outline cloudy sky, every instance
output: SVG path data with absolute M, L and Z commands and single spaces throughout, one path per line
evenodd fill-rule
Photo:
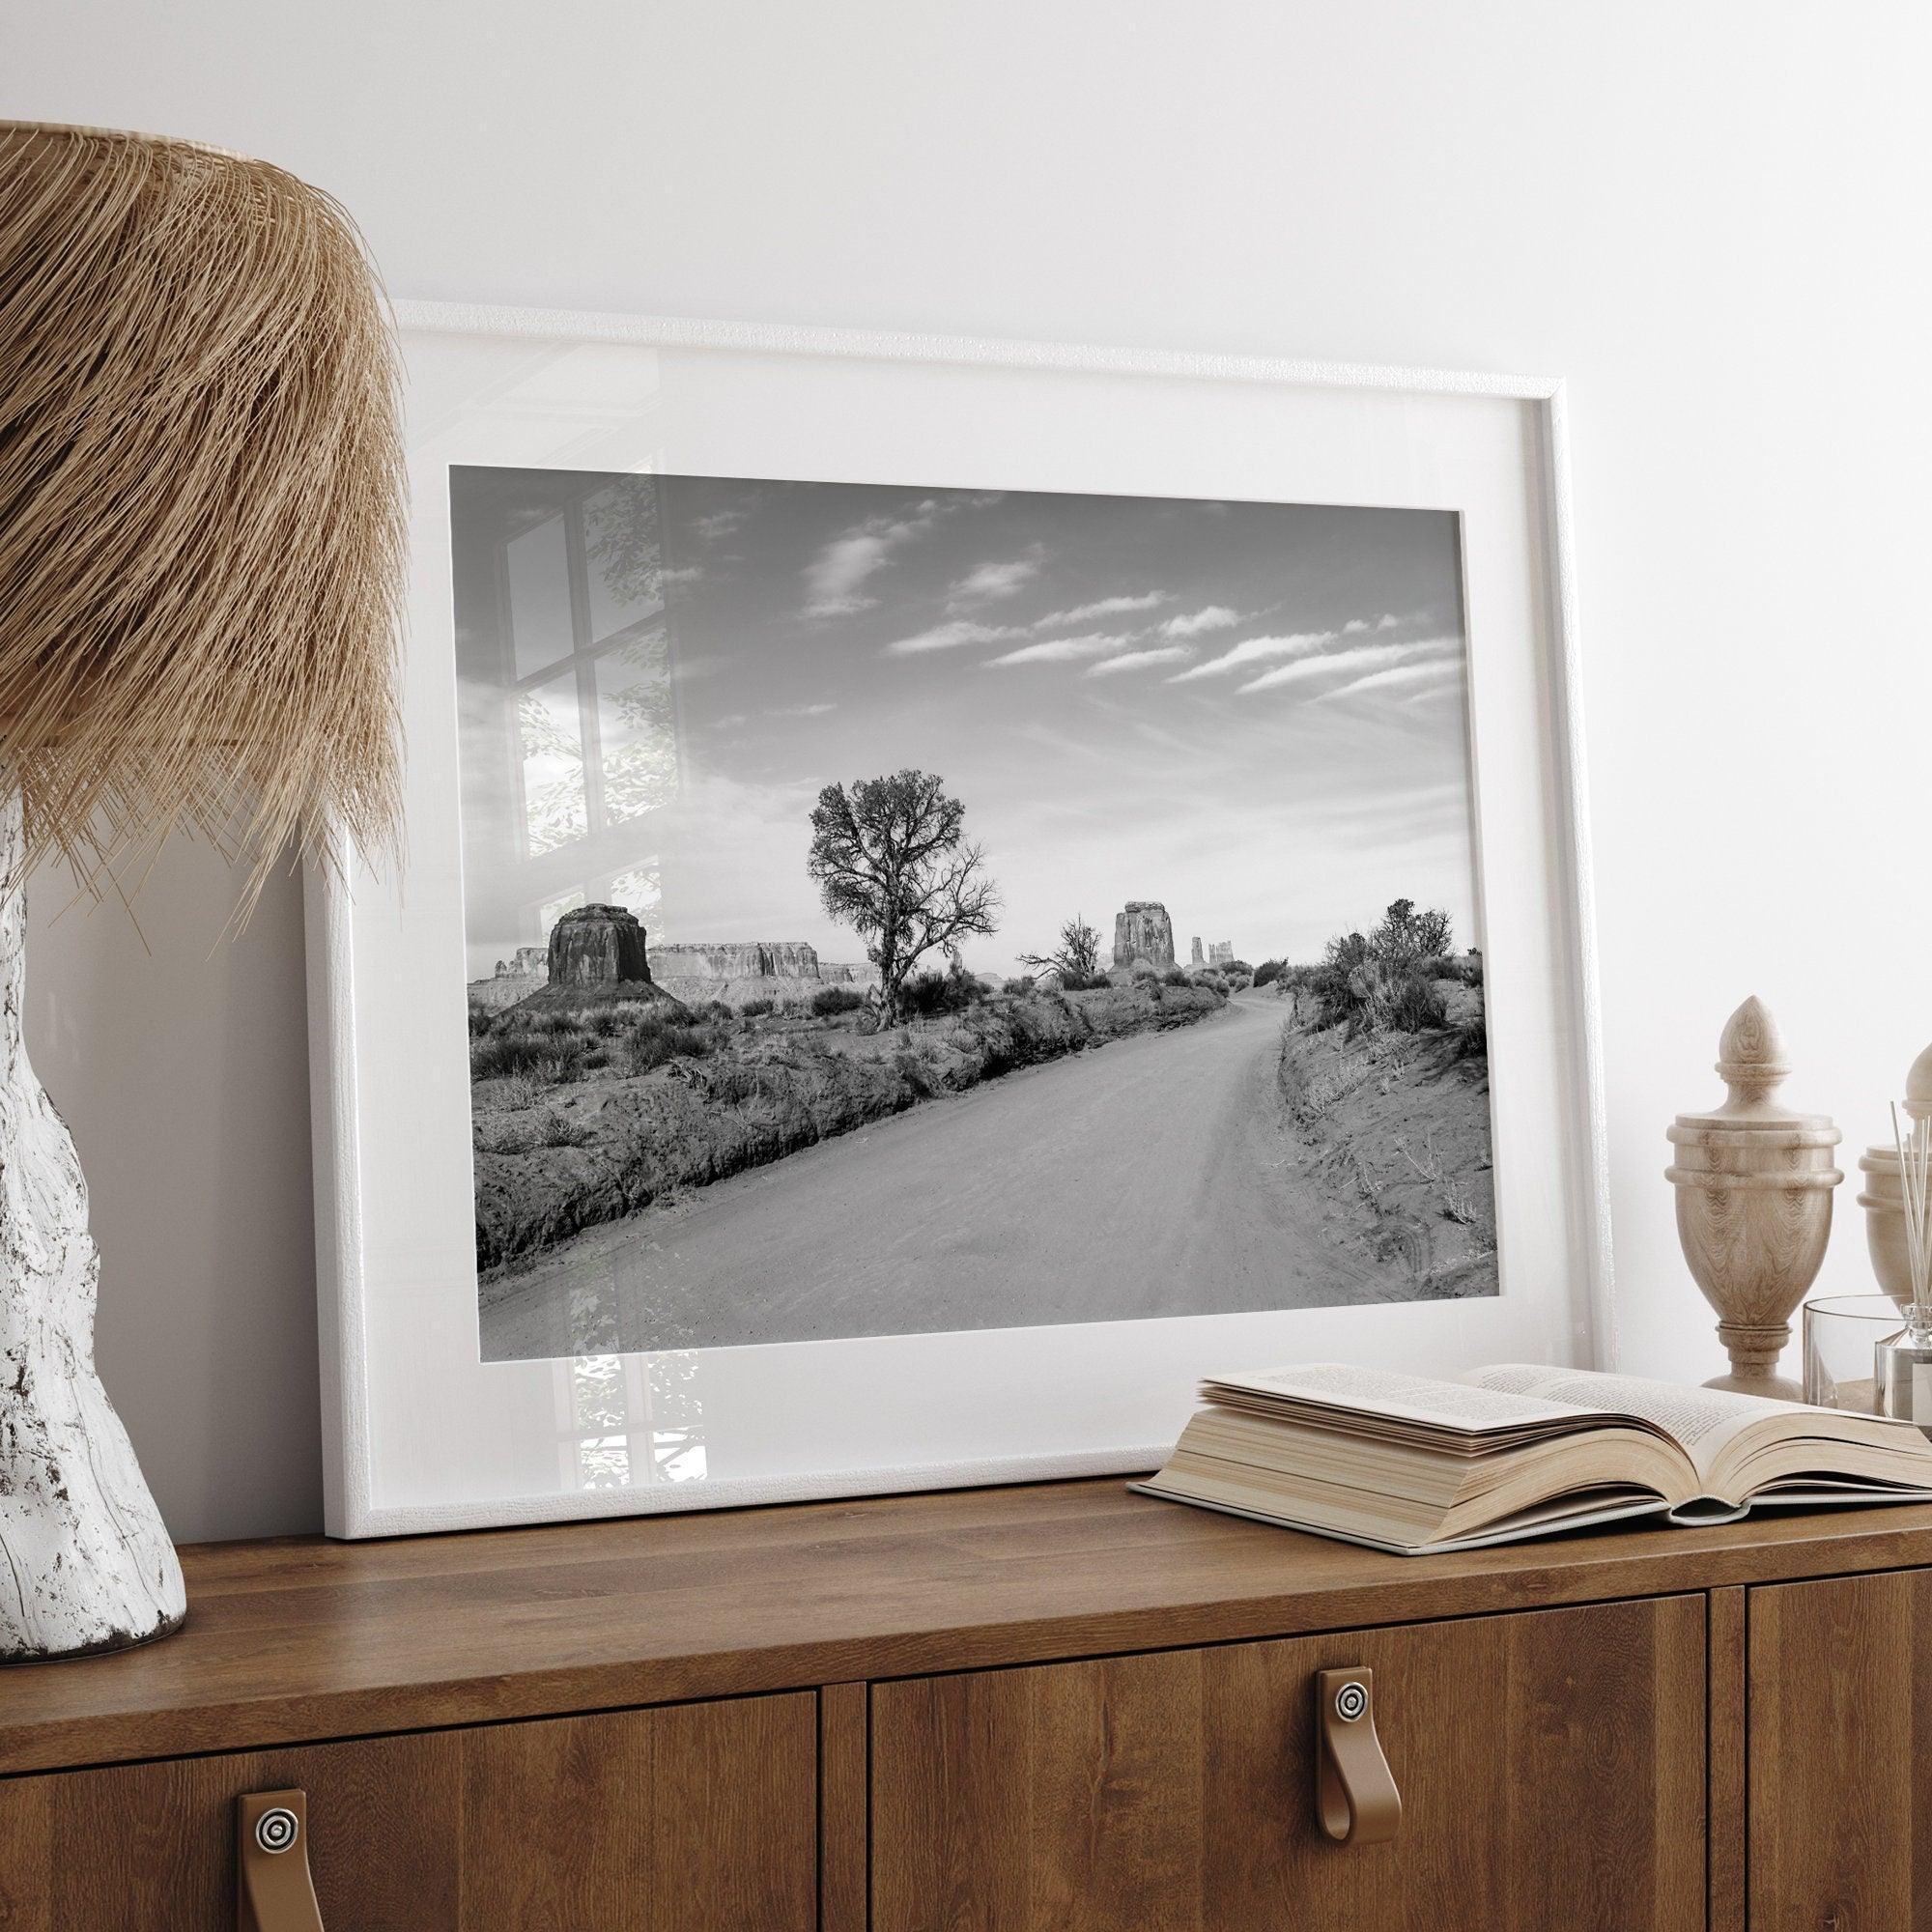
M 1447 513 L 671 477 L 657 481 L 680 752 L 677 800 L 638 828 L 664 876 L 655 936 L 672 940 L 809 939 L 830 959 L 861 956 L 855 937 L 826 921 L 805 870 L 809 810 L 820 785 L 914 766 L 943 775 L 1006 899 L 1000 932 L 968 946 L 969 967 L 1009 973 L 1020 952 L 1051 951 L 1060 922 L 1079 911 L 1111 942 L 1114 914 L 1130 898 L 1166 904 L 1183 961 L 1191 939 L 1232 940 L 1239 957 L 1314 957 L 1330 934 L 1367 924 L 1398 895 L 1449 910 L 1459 945 L 1474 939 L 1463 638 L 1456 518 Z

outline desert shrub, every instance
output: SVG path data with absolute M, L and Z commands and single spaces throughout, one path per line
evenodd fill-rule
M 711 1019 L 728 1022 L 734 1018 L 733 1009 L 726 1003 L 721 1000 L 714 999 L 705 1004 L 703 1010 Z
M 1096 971 L 1090 974 L 1064 972 L 1060 975 L 1061 990 L 1068 992 L 1104 989 L 1112 984 L 1110 977 L 1105 971 Z
M 567 1036 L 581 1037 L 590 1030 L 589 1019 L 585 1014 L 565 1009 L 541 1009 L 533 1011 L 511 1008 L 499 1015 L 493 1030 L 498 1037 L 516 1035 L 559 1038 Z
M 590 1033 L 603 1039 L 615 1038 L 626 1033 L 635 1020 L 635 1012 L 629 1009 L 613 1005 L 590 1009 L 584 1015 L 584 1024 Z
M 774 1000 L 760 997 L 747 1001 L 737 1009 L 740 1017 L 749 1019 L 760 1017 L 772 1013 L 775 1006 Z
M 1258 988 L 1274 982 L 1282 978 L 1285 971 L 1285 962 L 1279 958 L 1271 958 L 1264 961 L 1255 971 L 1252 983 Z
M 1378 1030 L 1414 1033 L 1441 1029 L 1446 1025 L 1446 1007 L 1438 987 L 1414 966 L 1364 968 L 1360 977 L 1367 981 L 1359 1009 L 1366 1024 Z
M 1035 992 L 1037 982 L 1032 975 L 1009 978 L 1003 983 L 1002 991 L 1009 996 L 1022 996 Z
M 1486 1015 L 1480 1007 L 1449 1026 L 1448 1037 L 1451 1059 L 1458 1062 L 1487 1063 L 1487 1037 Z
M 1167 969 L 1161 977 L 1166 985 L 1184 987 L 1191 983 L 1187 972 L 1177 965 Z
M 587 1145 L 597 1138 L 596 1128 L 586 1122 L 573 1120 L 560 1112 L 548 1111 L 539 1118 L 536 1126 L 536 1144 L 545 1147 L 572 1147 Z
M 929 1018 L 964 1010 L 968 1007 L 983 1002 L 987 995 L 983 984 L 954 960 L 944 973 L 928 970 L 915 973 L 900 984 L 901 1010 L 916 1017 Z
M 679 1058 L 702 1057 L 712 1051 L 712 1037 L 701 1028 L 664 1019 L 652 1014 L 634 1023 L 625 1049 L 632 1073 L 644 1073 Z
M 1434 977 L 1451 980 L 1467 986 L 1480 987 L 1484 984 L 1483 964 L 1480 954 L 1470 953 L 1438 959 L 1431 962 Z
M 1220 969 L 1224 975 L 1232 977 L 1238 976 L 1252 977 L 1255 969 L 1248 962 L 1236 958 L 1220 962 Z
M 468 1024 L 469 1036 L 472 1040 L 489 1033 L 495 1016 L 489 1009 L 471 1005 L 468 1009 Z
M 856 1010 L 865 1004 L 864 996 L 848 985 L 833 984 L 822 987 L 810 996 L 810 1012 L 821 1017 L 828 1017 Z
M 551 1084 L 577 1079 L 582 1070 L 583 1049 L 580 1041 L 559 1039 L 543 1030 L 516 1030 L 491 1035 L 470 1043 L 470 1072 L 472 1081 L 522 1075 Z

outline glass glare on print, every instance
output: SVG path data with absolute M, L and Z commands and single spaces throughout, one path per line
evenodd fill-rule
M 1438 512 L 463 467 L 450 470 L 480 1341 L 485 1360 L 537 1358 L 1495 1294 L 1497 1287 L 1483 973 L 1472 851 L 1465 649 L 1457 518 Z

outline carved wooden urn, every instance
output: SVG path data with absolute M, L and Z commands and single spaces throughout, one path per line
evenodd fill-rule
M 1764 1004 L 1752 996 L 1736 1010 L 1723 1030 L 1716 1070 L 1729 1089 L 1724 1102 L 1707 1114 L 1680 1114 L 1667 1133 L 1677 1154 L 1665 1177 L 1676 1186 L 1678 1235 L 1692 1275 L 1719 1317 L 1719 1335 L 1731 1359 L 1731 1372 L 1706 1385 L 1795 1401 L 1803 1392 L 1774 1372 L 1790 1336 L 1790 1317 L 1816 1277 L 1829 1240 L 1833 1190 L 1843 1179 L 1832 1152 L 1842 1136 L 1827 1115 L 1795 1113 L 1775 1098 L 1790 1069 L 1778 1030 Z

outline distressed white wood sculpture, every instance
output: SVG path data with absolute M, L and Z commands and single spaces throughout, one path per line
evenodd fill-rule
M 1665 1177 L 1675 1185 L 1679 1237 L 1692 1275 L 1719 1317 L 1719 1335 L 1731 1358 L 1731 1372 L 1705 1385 L 1794 1401 L 1803 1398 L 1798 1385 L 1775 1374 L 1789 1337 L 1789 1318 L 1816 1277 L 1830 1236 L 1833 1190 L 1844 1179 L 1832 1154 L 1841 1136 L 1827 1115 L 1795 1112 L 1775 1097 L 1790 1069 L 1777 1026 L 1763 1003 L 1752 996 L 1734 1012 L 1722 1033 L 1716 1069 L 1728 1088 L 1725 1101 L 1706 1114 L 1681 1114 L 1667 1132 L 1677 1156 Z
M 128 1440 L 94 1367 L 93 1339 L 99 1257 L 89 1233 L 86 1184 L 71 1138 L 29 1064 L 22 1035 L 25 895 L 18 888 L 0 896 L 0 1662 L 20 1662 L 120 1648 L 164 1634 L 184 1621 L 186 1602 L 180 1564 Z M 17 877 L 22 850 L 18 795 L 9 792 L 0 806 L 0 877 Z

